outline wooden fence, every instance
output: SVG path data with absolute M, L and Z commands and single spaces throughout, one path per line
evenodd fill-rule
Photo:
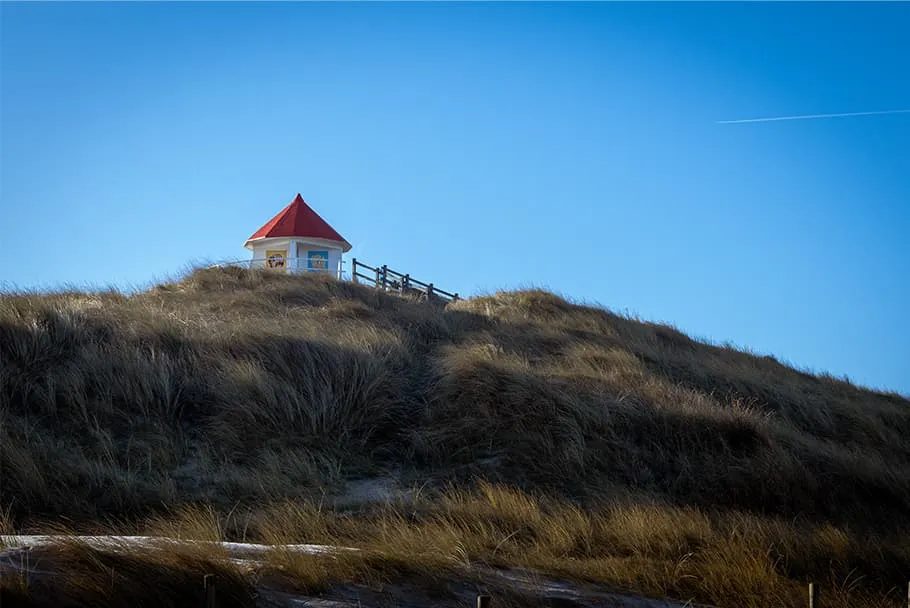
M 459 295 L 442 290 L 431 283 L 424 283 L 413 278 L 408 274 L 404 274 L 391 269 L 386 265 L 374 267 L 365 264 L 354 258 L 352 262 L 351 278 L 356 283 L 363 282 L 383 291 L 389 291 L 404 294 L 420 295 L 429 301 L 433 300 L 447 302 L 453 302 L 459 300 Z

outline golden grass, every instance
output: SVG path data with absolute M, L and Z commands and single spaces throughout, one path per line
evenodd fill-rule
M 384 504 L 356 513 L 337 511 L 315 502 L 286 500 L 244 514 L 249 538 L 279 546 L 266 555 L 262 577 L 308 594 L 321 594 L 346 583 L 378 588 L 391 585 L 407 585 L 444 595 L 454 581 L 506 593 L 506 587 L 491 574 L 497 568 L 528 568 L 542 575 L 583 584 L 596 584 L 616 592 L 728 606 L 804 607 L 806 582 L 814 581 L 824 589 L 825 606 L 837 607 L 898 605 L 905 592 L 910 546 L 895 539 L 857 533 L 830 524 L 810 525 L 735 512 L 717 513 L 663 504 L 631 504 L 626 500 L 582 508 L 558 498 L 532 495 L 511 487 L 481 482 L 473 489 L 424 493 L 417 501 Z M 356 548 L 323 555 L 303 554 L 280 547 L 298 542 Z M 183 514 L 192 521 L 210 518 L 210 511 L 201 508 L 196 515 Z
M 41 572 L 0 578 L 0 604 L 5 607 L 26 606 L 33 608 L 74 608 L 78 607 L 109 608 L 124 608 L 138 606 L 177 607 L 205 605 L 204 576 L 215 575 L 219 606 L 235 608 L 255 606 L 255 589 L 249 577 L 227 561 L 211 555 L 209 549 L 186 546 L 166 550 L 148 549 L 140 551 L 130 548 L 97 549 L 73 539 L 52 547 L 33 549 L 28 555 L 29 565 Z
M 307 538 L 314 542 L 350 542 L 393 563 L 431 571 L 483 561 L 533 566 L 659 595 L 666 593 L 712 601 L 744 594 L 745 602 L 786 604 L 810 577 L 831 587 L 828 603 L 852 591 L 873 602 L 909 576 L 910 501 L 910 402 L 900 395 L 871 391 L 832 377 L 793 369 L 775 359 L 691 339 L 672 327 L 642 321 L 533 289 L 482 296 L 443 307 L 419 303 L 325 277 L 291 276 L 236 269 L 208 269 L 141 293 L 24 293 L 0 295 L 0 529 L 38 527 L 64 518 L 79 528 L 142 520 L 149 531 L 186 538 Z M 381 475 L 391 470 L 418 483 L 431 479 L 426 495 L 438 497 L 415 515 L 404 508 L 346 519 L 314 502 L 350 477 Z M 300 579 L 315 585 L 332 577 L 305 559 L 296 570 L 317 569 Z M 431 490 L 447 483 L 451 488 L 440 497 Z

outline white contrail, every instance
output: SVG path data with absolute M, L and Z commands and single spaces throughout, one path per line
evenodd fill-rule
M 791 120 L 812 119 L 860 116 L 910 113 L 910 109 L 902 109 L 898 110 L 872 111 L 827 114 L 805 115 L 774 117 L 717 121 L 716 124 L 731 124 L 763 122 Z

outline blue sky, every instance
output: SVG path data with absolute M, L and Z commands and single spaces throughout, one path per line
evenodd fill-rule
M 532 285 L 674 325 L 697 337 L 744 346 L 804 367 L 910 395 L 910 114 L 721 125 L 716 121 L 775 116 L 910 109 L 910 3 L 465 3 L 126 3 L 2 3 L 2 197 L 0 201 L 0 283 L 7 288 L 54 288 L 67 285 L 136 287 L 174 275 L 193 262 L 247 257 L 242 241 L 299 193 L 354 245 L 353 255 L 466 294 Z

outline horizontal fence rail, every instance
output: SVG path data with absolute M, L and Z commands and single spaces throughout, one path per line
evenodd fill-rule
M 362 283 L 383 291 L 422 297 L 429 301 L 455 302 L 460 299 L 459 294 L 438 288 L 432 283 L 428 283 L 415 279 L 408 274 L 396 271 L 385 265 L 373 267 L 353 258 L 350 273 L 345 272 L 343 268 L 345 261 L 341 261 L 336 267 L 326 267 L 326 260 L 322 258 L 297 257 L 276 259 L 258 258 L 221 262 L 208 268 L 237 267 L 251 269 L 265 269 L 291 273 L 314 272 L 330 274 L 341 280 L 351 280 L 356 283 Z
M 385 265 L 373 267 L 361 262 L 354 258 L 352 262 L 351 279 L 357 283 L 363 282 L 380 290 L 396 292 L 403 294 L 419 294 L 430 300 L 437 300 L 454 302 L 459 299 L 458 293 L 454 293 L 443 290 L 430 283 L 426 283 L 413 278 L 408 274 L 401 273 L 389 268 Z
M 330 274 L 340 279 L 344 277 L 342 266 L 334 267 L 328 267 L 326 258 L 316 257 L 298 257 L 296 258 L 283 258 L 279 260 L 266 258 L 256 258 L 223 262 L 210 266 L 210 268 L 225 267 L 238 267 L 252 269 L 266 269 L 279 271 L 308 272 L 314 272 Z M 341 261 L 341 266 L 346 262 Z

